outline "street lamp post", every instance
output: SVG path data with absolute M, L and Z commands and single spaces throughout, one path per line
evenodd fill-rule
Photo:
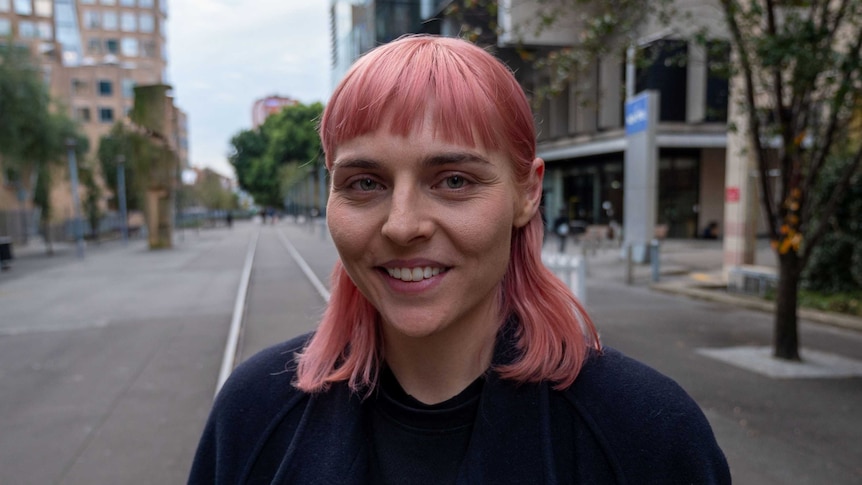
M 125 180 L 125 159 L 124 155 L 117 155 L 117 189 L 119 200 L 119 204 L 121 228 L 122 239 L 124 244 L 128 244 L 128 227 Z
M 75 150 L 76 141 L 73 137 L 66 139 L 67 154 L 69 166 L 71 187 L 74 219 L 73 220 L 73 229 L 76 241 L 76 253 L 79 258 L 84 258 L 84 248 L 83 233 L 81 225 L 81 206 L 78 191 L 78 174 Z

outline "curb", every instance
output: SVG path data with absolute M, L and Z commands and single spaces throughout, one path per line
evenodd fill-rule
M 657 283 L 649 285 L 651 289 L 669 294 L 684 295 L 692 298 L 728 304 L 739 307 L 773 313 L 774 309 L 774 303 L 761 300 L 756 298 L 739 295 L 734 295 L 723 292 L 671 283 Z M 862 332 L 862 318 L 846 315 L 804 308 L 798 308 L 798 314 L 799 318 L 831 326 Z

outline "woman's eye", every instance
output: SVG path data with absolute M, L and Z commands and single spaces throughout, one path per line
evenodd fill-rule
M 458 189 L 463 187 L 467 183 L 464 177 L 458 175 L 454 175 L 446 178 L 445 183 L 447 188 L 452 189 Z
M 360 190 L 365 191 L 371 191 L 376 190 L 378 186 L 377 182 L 370 178 L 364 178 L 355 182 L 356 187 Z

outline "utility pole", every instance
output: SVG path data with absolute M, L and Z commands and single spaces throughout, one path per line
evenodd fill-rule
M 125 156 L 121 154 L 117 156 L 117 187 L 119 202 L 119 206 L 122 238 L 123 244 L 127 244 L 129 239 L 128 232 L 128 223 L 125 178 Z

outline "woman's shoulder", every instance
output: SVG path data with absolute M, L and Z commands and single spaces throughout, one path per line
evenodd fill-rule
M 695 480 L 691 483 L 729 483 L 729 473 L 725 458 L 716 441 L 711 427 L 700 407 L 677 382 L 654 369 L 611 348 L 606 347 L 600 352 L 594 352 L 589 358 L 572 386 L 564 392 L 576 411 L 599 441 L 606 444 L 607 452 L 620 467 L 642 473 L 646 471 L 673 470 L 677 478 Z
M 236 367 L 218 393 L 197 449 L 189 480 L 189 484 L 238 483 L 242 475 L 255 460 L 271 430 L 294 410 L 299 410 L 308 396 L 292 386 L 295 373 L 295 354 L 303 349 L 310 335 L 304 335 L 260 351 Z
M 592 352 L 574 383 L 565 393 L 580 411 L 588 414 L 600 422 L 640 425 L 665 423 L 671 424 L 680 417 L 689 417 L 699 422 L 704 416 L 699 407 L 681 386 L 672 379 L 645 364 L 633 359 L 610 347 L 604 347 L 600 352 Z M 670 418 L 671 414 L 677 418 Z
M 612 400 L 624 395 L 636 394 L 643 399 L 662 396 L 667 397 L 682 397 L 690 399 L 683 389 L 672 379 L 643 363 L 628 356 L 613 348 L 605 346 L 601 351 L 591 351 L 574 384 L 570 387 L 569 391 L 589 400 Z M 620 405 L 634 404 L 629 401 Z

